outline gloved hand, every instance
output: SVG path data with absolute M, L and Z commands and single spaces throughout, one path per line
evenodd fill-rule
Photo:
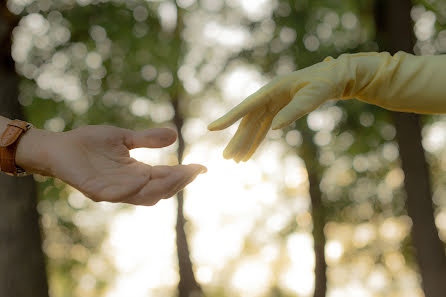
M 408 112 L 427 113 L 446 113 L 446 56 L 415 56 L 400 51 L 392 57 L 388 52 L 376 53 L 343 54 L 337 60 L 329 57 L 322 62 L 309 67 L 277 78 L 247 98 L 224 116 L 210 124 L 208 128 L 213 131 L 227 128 L 241 118 L 243 119 L 236 133 L 224 151 L 224 157 L 228 159 L 232 158 L 236 161 L 246 161 L 250 158 L 266 135 L 272 124 L 272 129 L 280 129 L 312 111 L 325 102 L 331 99 L 350 99 L 354 98 L 392 110 Z

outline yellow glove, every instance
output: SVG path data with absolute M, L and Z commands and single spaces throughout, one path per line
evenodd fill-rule
M 208 128 L 213 131 L 227 128 L 241 118 L 243 119 L 236 133 L 224 151 L 224 157 L 228 159 L 232 158 L 236 161 L 247 161 L 255 151 L 266 135 L 272 124 L 272 129 L 280 129 L 312 111 L 325 102 L 331 99 L 349 99 L 354 98 L 392 110 L 408 112 L 427 113 L 446 113 L 446 55 L 436 56 L 415 56 L 400 51 L 392 57 L 388 52 L 376 53 L 343 54 L 337 60 L 329 57 L 322 62 L 309 67 L 277 78 L 247 98 L 224 116 L 210 124 Z

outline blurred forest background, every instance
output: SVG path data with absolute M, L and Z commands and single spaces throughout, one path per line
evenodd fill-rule
M 159 150 L 138 149 L 131 152 L 133 157 L 150 164 L 203 163 L 210 170 L 176 197 L 149 208 L 91 202 L 79 192 L 57 180 L 38 176 L 18 179 L 2 175 L 0 181 L 0 296 L 16 297 L 163 296 L 198 297 L 248 296 L 289 297 L 444 297 L 446 290 L 446 262 L 444 244 L 446 237 L 446 117 L 394 113 L 357 101 L 329 102 L 285 130 L 270 132 L 265 143 L 249 162 L 240 165 L 223 159 L 220 153 L 237 127 L 218 133 L 209 133 L 205 126 L 277 75 L 303 68 L 330 56 L 363 51 L 406 51 L 421 55 L 446 53 L 446 2 L 441 0 L 174 0 L 1 0 L 0 5 L 0 113 L 11 118 L 24 117 L 38 127 L 59 132 L 90 124 L 107 124 L 136 129 L 170 125 L 179 131 L 179 140 L 175 146 Z

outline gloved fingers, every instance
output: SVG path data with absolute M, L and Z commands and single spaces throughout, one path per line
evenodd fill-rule
M 271 96 L 271 92 L 275 89 L 276 82 L 271 82 L 254 93 L 248 97 L 243 101 L 232 109 L 226 114 L 215 121 L 208 125 L 208 129 L 212 131 L 225 129 L 233 124 L 241 118 L 263 105 L 267 104 L 274 96 Z
M 233 158 L 235 154 L 242 150 L 243 147 L 248 144 L 251 143 L 251 139 L 254 138 L 261 123 L 263 119 L 266 109 L 263 109 L 247 114 L 243 119 L 238 128 L 237 131 L 225 149 L 223 153 L 224 158 L 227 159 Z
M 240 146 L 237 150 L 233 152 L 232 156 L 231 156 L 237 163 L 243 160 L 246 153 L 250 151 L 252 145 L 255 141 L 257 137 L 262 132 L 263 122 L 264 124 L 265 120 L 263 117 L 256 125 L 256 127 L 249 136 L 245 140 L 243 146 Z
M 241 158 L 240 160 L 244 162 L 248 161 L 257 149 L 266 136 L 271 126 L 273 116 L 270 116 L 263 121 L 260 128 L 259 128 L 256 136 L 254 140 L 249 147 L 249 151 L 248 149 Z
M 279 129 L 284 127 L 290 124 L 298 119 L 314 110 L 326 101 L 330 99 L 326 91 L 323 87 L 316 85 L 312 83 L 303 88 L 295 94 L 293 98 L 284 108 L 280 110 L 274 118 L 272 122 L 272 129 Z
M 239 150 L 233 153 L 232 158 L 238 163 L 241 161 L 245 161 L 246 156 L 252 149 L 254 144 L 257 142 L 257 146 L 253 149 L 255 150 L 258 146 L 259 142 L 256 139 L 261 138 L 260 142 L 265 136 L 268 131 L 272 120 L 271 116 L 267 118 L 263 118 L 261 122 L 258 124 L 256 129 L 245 142 L 243 146 L 239 148 Z
M 251 122 L 244 118 L 240 124 L 234 136 L 233 136 L 223 152 L 223 157 L 226 159 L 231 159 L 237 151 L 239 151 L 241 147 L 243 147 L 246 141 L 249 141 L 249 139 L 255 132 L 256 126 L 255 128 L 255 123 Z

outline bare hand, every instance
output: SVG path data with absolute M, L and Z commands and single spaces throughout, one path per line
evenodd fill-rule
M 152 129 L 141 131 L 135 131 L 109 126 L 87 126 L 63 133 L 53 133 L 32 128 L 19 143 L 16 160 L 18 165 L 28 171 L 56 177 L 76 188 L 94 201 L 121 202 L 138 205 L 155 205 L 159 200 L 168 198 L 174 195 L 192 181 L 197 175 L 206 171 L 206 167 L 199 165 L 151 166 L 137 161 L 129 156 L 129 150 L 138 147 L 159 148 L 172 144 L 176 139 L 176 134 L 174 130 L 165 128 Z M 29 151 L 33 151 L 34 157 L 30 157 Z

